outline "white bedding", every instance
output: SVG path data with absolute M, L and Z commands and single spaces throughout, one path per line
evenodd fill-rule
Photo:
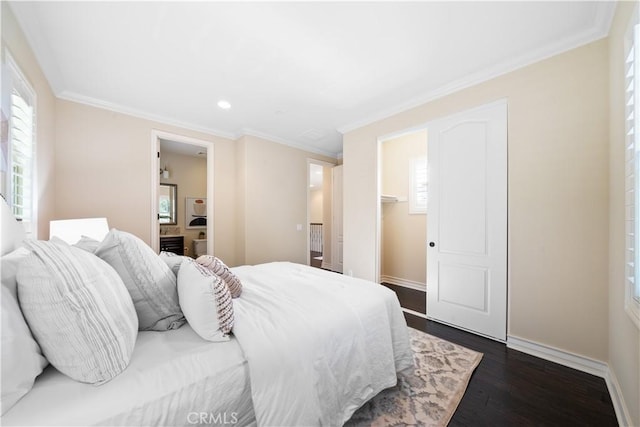
M 122 426 L 233 425 L 246 426 L 257 425 L 342 425 L 358 407 L 382 390 L 396 384 L 396 372 L 413 366 L 407 327 L 395 293 L 378 284 L 288 262 L 232 268 L 244 284 L 242 295 L 234 300 L 235 320 L 234 335 L 229 342 L 215 343 L 202 340 L 187 324 L 177 330 L 139 333 L 131 363 L 121 375 L 99 387 L 75 382 L 50 366 L 39 376 L 32 390 L 0 419 L 1 425 L 103 425 Z
M 235 320 L 234 333 L 240 344 L 248 361 L 255 414 L 259 425 L 332 425 L 341 425 L 364 403 L 383 389 L 396 384 L 396 372 L 413 366 L 406 324 L 396 296 L 391 290 L 377 284 L 293 263 L 270 263 L 253 266 L 245 266 L 231 269 L 243 282 L 243 292 L 240 298 L 234 300 Z
M 131 363 L 123 373 L 111 381 L 98 387 L 77 382 L 65 376 L 50 366 L 38 378 L 33 389 L 16 404 L 1 420 L 2 425 L 58 425 L 165 426 L 218 424 L 255 425 L 246 361 L 236 339 L 221 343 L 213 343 L 202 340 L 187 324 L 179 329 L 163 332 L 139 332 Z

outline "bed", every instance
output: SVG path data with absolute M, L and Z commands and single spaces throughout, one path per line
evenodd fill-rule
M 0 419 L 2 425 L 331 425 L 342 425 L 363 404 L 382 390 L 396 384 L 396 372 L 413 367 L 407 327 L 395 294 L 378 284 L 302 265 L 285 262 L 276 262 L 259 265 L 235 267 L 230 269 L 242 283 L 242 295 L 233 299 L 234 321 L 232 333 L 220 342 L 205 341 L 188 323 L 176 329 L 138 332 L 128 366 L 114 378 L 98 386 L 75 381 L 49 364 L 37 378 L 32 387 Z M 13 253 L 20 245 L 20 235 L 9 230 L 3 217 L 3 254 Z M 3 335 L 3 363 L 7 351 Z

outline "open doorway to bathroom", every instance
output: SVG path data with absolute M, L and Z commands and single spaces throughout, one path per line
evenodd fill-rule
M 164 250 L 195 257 L 201 255 L 214 253 L 213 230 L 213 144 L 209 142 L 166 132 L 154 131 L 152 137 L 153 160 L 152 197 L 152 247 L 157 251 Z

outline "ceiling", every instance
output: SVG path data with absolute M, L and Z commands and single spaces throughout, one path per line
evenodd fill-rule
M 343 150 L 341 133 L 607 35 L 616 3 L 584 1 L 554 2 L 232 2 L 9 2 L 54 92 L 59 97 L 235 139 L 242 135 L 253 135 L 335 157 Z M 232 105 L 227 111 L 216 106 L 222 98 Z

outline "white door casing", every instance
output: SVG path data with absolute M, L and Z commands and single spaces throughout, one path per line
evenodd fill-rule
M 428 144 L 429 202 L 427 220 L 428 247 L 427 252 L 427 317 L 502 341 L 506 340 L 507 308 L 507 102 L 501 101 L 428 123 Z
M 332 168 L 332 255 L 332 270 L 343 273 L 343 165 Z

